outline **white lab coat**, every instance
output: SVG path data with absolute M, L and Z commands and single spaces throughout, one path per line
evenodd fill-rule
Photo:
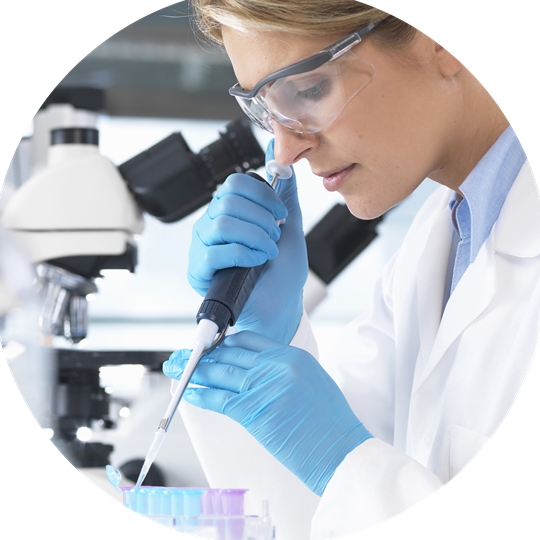
M 358 446 L 340 465 L 321 498 L 316 497 L 238 425 L 228 418 L 183 404 L 184 419 L 211 485 L 230 487 L 249 487 L 254 501 L 269 499 L 278 540 L 321 540 L 358 531 L 403 511 L 450 480 L 477 452 L 497 428 L 513 402 L 527 373 L 540 333 L 540 199 L 527 161 L 511 188 L 498 219 L 472 265 L 466 271 L 442 313 L 442 304 L 452 233 L 451 215 L 448 205 L 452 192 L 441 186 L 419 211 L 401 248 L 388 265 L 375 291 L 372 311 L 349 324 L 339 339 L 337 351 L 322 363 L 340 387 L 359 419 L 375 437 Z M 309 327 L 305 315 L 293 343 L 313 351 Z

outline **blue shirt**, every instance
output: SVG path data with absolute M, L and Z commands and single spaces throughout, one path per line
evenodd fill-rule
M 526 160 L 526 156 L 518 139 L 510 125 L 471 172 L 459 188 L 464 197 L 457 193 L 450 203 L 455 234 L 449 262 L 444 301 L 445 306 L 467 268 L 475 259 L 481 247 L 488 237 L 514 181 Z

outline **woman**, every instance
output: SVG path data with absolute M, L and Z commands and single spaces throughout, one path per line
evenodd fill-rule
M 228 338 L 198 368 L 192 381 L 205 387 L 188 391 L 183 415 L 211 484 L 242 484 L 261 498 L 269 498 L 280 537 L 323 539 L 350 533 L 389 517 L 414 504 L 452 478 L 488 440 L 508 410 L 525 376 L 539 334 L 540 203 L 525 155 L 508 121 L 483 87 L 451 54 L 425 35 L 386 13 L 352 0 L 249 0 L 198 0 L 193 2 L 202 30 L 225 45 L 239 83 L 230 90 L 253 121 L 275 134 L 266 156 L 290 167 L 304 157 L 329 191 L 338 191 L 355 217 L 373 219 L 400 203 L 428 177 L 441 184 L 418 214 L 399 252 L 388 264 L 374 292 L 372 308 L 345 328 L 334 355 L 319 365 L 302 300 L 307 262 L 295 181 L 279 183 L 277 195 L 246 175 L 231 175 L 194 229 L 188 275 L 193 288 L 204 295 L 216 269 L 232 266 L 251 266 L 269 262 L 236 328 L 244 331 Z M 164 367 L 165 374 L 178 379 L 190 351 L 178 351 Z M 274 223 L 286 218 L 280 229 Z

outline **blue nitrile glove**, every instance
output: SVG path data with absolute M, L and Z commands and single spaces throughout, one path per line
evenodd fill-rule
M 265 336 L 251 332 L 242 332 L 227 337 L 223 344 L 203 358 L 192 375 L 191 382 L 208 388 L 188 388 L 184 395 L 186 401 L 196 406 L 226 415 L 242 425 L 275 457 L 317 495 L 322 495 L 329 480 L 348 453 L 372 436 L 354 414 L 342 392 L 313 356 L 304 350 L 283 344 Z M 179 380 L 190 354 L 190 350 L 181 350 L 174 353 L 163 366 L 164 374 Z
M 189 255 L 188 282 L 202 296 L 206 295 L 216 270 L 235 266 L 246 267 L 256 266 L 268 262 L 236 324 L 237 330 L 250 330 L 267 335 L 284 343 L 289 343 L 297 330 L 303 310 L 302 295 L 308 272 L 307 252 L 297 191 L 296 178 L 293 172 L 292 179 L 276 181 L 275 192 L 257 180 L 245 174 L 232 174 L 224 183 L 204 214 L 194 225 Z M 274 159 L 273 139 L 267 148 L 266 161 Z M 279 229 L 276 224 L 276 220 L 286 219 Z

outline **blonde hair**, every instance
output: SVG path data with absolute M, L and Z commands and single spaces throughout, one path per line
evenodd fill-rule
M 416 32 L 414 28 L 403 21 L 369 5 L 353 0 L 191 0 L 198 28 L 211 42 L 223 45 L 222 25 L 239 31 L 254 30 L 268 31 L 275 30 L 307 35 L 345 34 L 357 28 L 385 19 L 368 36 L 381 47 L 397 49 L 402 48 L 411 42 Z

